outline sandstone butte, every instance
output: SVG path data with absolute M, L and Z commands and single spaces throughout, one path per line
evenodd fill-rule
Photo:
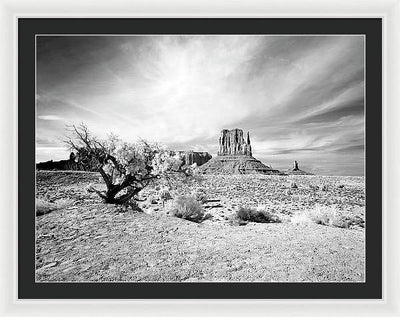
M 286 172 L 285 170 L 285 174 L 292 175 L 314 175 L 311 173 L 307 172 L 300 169 L 297 161 L 294 161 L 293 168 L 289 169 Z
M 205 174 L 278 174 L 283 174 L 279 170 L 273 169 L 271 167 L 264 164 L 252 156 L 252 150 L 249 132 L 248 131 L 245 139 L 244 137 L 243 130 L 239 129 L 230 130 L 224 129 L 221 132 L 219 139 L 219 150 L 217 156 L 212 158 L 205 164 L 200 167 L 200 170 Z

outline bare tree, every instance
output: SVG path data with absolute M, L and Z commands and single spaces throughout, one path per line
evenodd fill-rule
M 132 198 L 136 199 L 139 192 L 153 181 L 164 177 L 167 181 L 177 173 L 186 177 L 191 175 L 190 169 L 181 170 L 182 162 L 178 156 L 172 155 L 158 144 L 149 143 L 143 140 L 136 143 L 131 143 L 123 142 L 116 136 L 112 134 L 105 140 L 101 140 L 93 135 L 85 124 L 82 123 L 77 126 L 73 125 L 67 128 L 69 132 L 64 141 L 69 150 L 76 152 L 81 161 L 90 162 L 90 165 L 101 174 L 106 186 L 106 191 L 101 191 L 91 187 L 91 190 L 97 193 L 106 203 L 121 204 L 127 204 Z

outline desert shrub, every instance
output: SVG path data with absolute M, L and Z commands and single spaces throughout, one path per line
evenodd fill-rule
M 159 195 L 161 199 L 166 201 L 167 200 L 173 199 L 172 198 L 172 197 L 168 189 L 162 189 L 161 191 L 160 189 Z
M 207 198 L 206 191 L 202 188 L 198 188 L 193 191 L 192 196 L 198 201 L 203 204 L 207 202 Z
M 239 218 L 235 215 L 230 216 L 232 217 L 227 217 L 226 220 L 228 220 L 229 224 L 233 226 L 242 226 L 248 224 L 248 221 L 243 220 Z
M 303 223 L 312 222 L 323 225 L 328 226 L 344 228 L 348 228 L 352 221 L 350 217 L 346 217 L 337 209 L 336 205 L 324 206 L 317 204 L 311 209 L 300 212 L 296 214 L 291 218 L 291 222 L 296 223 Z
M 205 214 L 204 210 L 200 203 L 192 196 L 179 196 L 174 199 L 172 203 L 169 207 L 169 213 L 176 217 L 184 219 L 195 222 L 201 222 L 208 218 Z
M 36 201 L 36 215 L 39 216 L 49 213 L 56 210 L 62 209 L 71 204 L 71 201 L 67 199 L 62 199 L 55 201 L 50 201 L 46 199 L 41 198 L 37 198 Z
M 262 208 L 240 207 L 239 208 L 236 213 L 236 217 L 244 221 L 256 222 L 265 223 L 276 223 L 281 222 L 281 219 L 275 214 L 274 214 L 267 210 Z
M 165 203 L 165 202 L 172 199 L 172 197 L 169 190 L 166 188 L 164 188 L 159 191 L 159 196 L 162 201 L 163 205 L 163 208 Z

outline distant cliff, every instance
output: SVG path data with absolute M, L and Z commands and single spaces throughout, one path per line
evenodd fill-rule
M 171 151 L 171 155 L 172 154 L 180 153 L 179 154 L 183 162 L 182 166 L 194 165 L 192 164 L 196 163 L 198 167 L 208 162 L 212 157 L 208 152 L 204 152 L 186 151 Z
M 84 165 L 77 162 L 76 156 L 72 151 L 68 160 L 53 161 L 53 160 L 42 162 L 36 164 L 36 168 L 39 170 L 80 170 L 84 171 L 87 170 L 91 170 L 89 169 L 85 169 Z
M 42 162 L 36 164 L 36 168 L 39 170 L 67 170 L 90 171 L 98 171 L 90 162 L 83 161 L 78 158 L 72 151 L 68 160 L 53 161 L 53 160 Z M 171 156 L 173 154 L 179 153 L 182 160 L 182 166 L 186 166 L 193 165 L 195 162 L 199 167 L 209 161 L 213 157 L 207 152 L 183 151 L 170 151 Z

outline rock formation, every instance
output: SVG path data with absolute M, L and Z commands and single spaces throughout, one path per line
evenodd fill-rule
M 71 152 L 69 160 L 63 160 L 57 161 L 49 160 L 51 161 L 41 162 L 36 164 L 36 168 L 39 170 L 68 170 L 91 171 L 97 171 L 97 168 L 96 168 L 90 164 L 90 160 L 86 160 L 77 154 Z M 172 156 L 178 152 L 183 162 L 182 166 L 193 165 L 195 162 L 199 167 L 209 161 L 213 157 L 207 152 L 183 151 L 169 151 Z
M 301 170 L 299 167 L 299 165 L 297 161 L 294 161 L 293 166 L 293 168 L 289 169 L 286 172 L 285 170 L 285 174 L 294 175 L 312 175 L 314 174 Z
M 188 165 L 192 165 L 196 163 L 198 167 L 208 162 L 212 157 L 208 152 L 204 152 L 186 151 L 171 151 L 171 155 L 172 154 L 180 153 L 179 154 L 183 162 L 182 166 L 183 165 L 188 166 Z
M 77 162 L 75 153 L 71 152 L 70 156 L 68 160 L 53 161 L 53 160 L 42 162 L 36 164 L 36 168 L 39 170 L 82 170 Z
M 241 129 L 235 129 L 231 130 L 223 129 L 219 138 L 219 148 L 218 155 L 209 161 L 201 167 L 201 171 L 205 174 L 282 174 L 280 171 L 272 169 L 271 167 L 267 166 L 252 156 L 252 151 L 250 137 L 248 132 L 245 140 L 243 132 Z
M 243 136 L 243 131 L 240 129 L 235 129 L 231 130 L 223 129 L 220 136 L 219 141 L 219 149 L 218 156 L 233 155 L 235 156 L 242 155 L 252 156 L 252 150 L 251 148 L 249 132 L 247 133 L 246 141 Z
M 283 174 L 278 170 L 273 169 L 265 164 L 251 156 L 241 156 L 217 156 L 213 158 L 208 162 L 200 167 L 201 171 L 205 174 L 279 174 Z

